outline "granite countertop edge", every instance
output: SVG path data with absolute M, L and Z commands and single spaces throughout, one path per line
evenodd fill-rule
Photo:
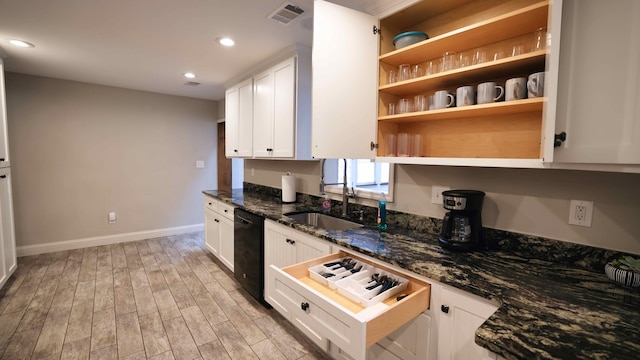
M 640 294 L 634 289 L 626 289 L 613 284 L 604 274 L 546 261 L 526 259 L 503 251 L 464 253 L 452 252 L 439 247 L 435 234 L 426 234 L 413 231 L 391 229 L 382 233 L 370 226 L 347 231 L 328 231 L 296 223 L 282 214 L 297 211 L 314 211 L 320 208 L 302 204 L 283 204 L 276 198 L 246 192 L 239 188 L 230 192 L 207 190 L 203 193 L 266 218 L 410 271 L 419 275 L 482 297 L 498 305 L 498 310 L 476 330 L 476 343 L 507 359 L 635 359 L 640 351 L 640 315 L 637 310 L 640 300 Z

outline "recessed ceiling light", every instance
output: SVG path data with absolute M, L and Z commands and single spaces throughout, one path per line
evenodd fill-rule
M 228 47 L 233 46 L 235 43 L 236 42 L 232 39 L 228 37 L 220 37 L 216 39 L 217 42 L 222 45 Z
M 28 42 L 16 39 L 9 39 L 8 42 L 13 45 L 16 46 L 26 48 L 31 48 L 35 47 L 34 45 Z
M 194 74 L 190 72 L 186 72 L 188 73 L 184 73 L 184 77 L 191 79 L 195 78 L 196 77 L 195 74 Z

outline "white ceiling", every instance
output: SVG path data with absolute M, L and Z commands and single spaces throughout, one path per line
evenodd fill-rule
M 0 0 L 0 56 L 4 50 L 6 70 L 15 72 L 183 96 L 215 100 L 224 98 L 224 83 L 296 42 L 311 46 L 313 0 L 294 0 L 290 2 L 304 9 L 305 13 L 286 26 L 266 18 L 285 0 Z M 331 0 L 336 3 L 360 10 L 367 0 Z M 228 49 L 216 43 L 215 38 L 228 35 L 236 40 L 236 46 Z M 9 44 L 6 38 L 16 38 L 33 43 L 36 48 L 19 48 Z M 186 86 L 185 72 L 195 72 L 199 86 Z

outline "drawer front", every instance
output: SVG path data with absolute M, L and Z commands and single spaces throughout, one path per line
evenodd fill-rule
M 274 293 L 273 297 L 280 306 L 287 308 L 292 323 L 315 341 L 319 339 L 327 339 L 344 349 L 349 349 L 353 347 L 353 342 L 358 342 L 362 337 L 363 325 L 351 317 L 351 315 L 334 307 L 305 286 L 300 284 L 297 280 L 273 265 L 271 268 L 275 275 Z
M 270 269 L 276 281 L 278 306 L 287 307 L 290 321 L 297 323 L 298 327 L 303 326 L 324 337 L 355 359 L 365 359 L 367 348 L 410 321 L 429 307 L 430 285 L 413 278 L 409 279 L 407 290 L 408 296 L 399 301 L 394 298 L 365 308 L 352 302 L 336 292 L 310 278 L 308 270 L 309 267 L 347 256 L 364 261 L 353 254 L 340 252 L 310 260 L 280 269 L 272 265 Z M 379 269 L 392 272 L 394 270 L 375 264 Z
M 230 220 L 234 221 L 234 211 L 235 207 L 232 205 L 222 202 L 218 201 L 218 212 L 223 216 Z
M 215 199 L 208 196 L 205 196 L 204 199 L 204 205 L 205 209 L 208 209 L 213 211 L 216 212 L 218 211 L 218 203 L 219 201 Z
M 313 320 L 300 316 L 301 311 L 300 305 L 306 301 L 302 296 L 282 281 L 277 275 L 273 281 L 274 290 L 271 297 L 272 303 L 275 309 L 288 319 L 299 329 L 320 347 L 325 351 L 328 351 L 329 342 L 326 336 L 317 331 L 317 327 Z

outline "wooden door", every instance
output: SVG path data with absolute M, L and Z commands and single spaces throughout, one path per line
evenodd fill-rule
M 225 122 L 220 122 L 222 123 L 218 123 L 218 133 L 217 156 L 218 172 L 218 190 L 231 191 L 232 187 L 232 164 L 231 159 L 225 158 Z

